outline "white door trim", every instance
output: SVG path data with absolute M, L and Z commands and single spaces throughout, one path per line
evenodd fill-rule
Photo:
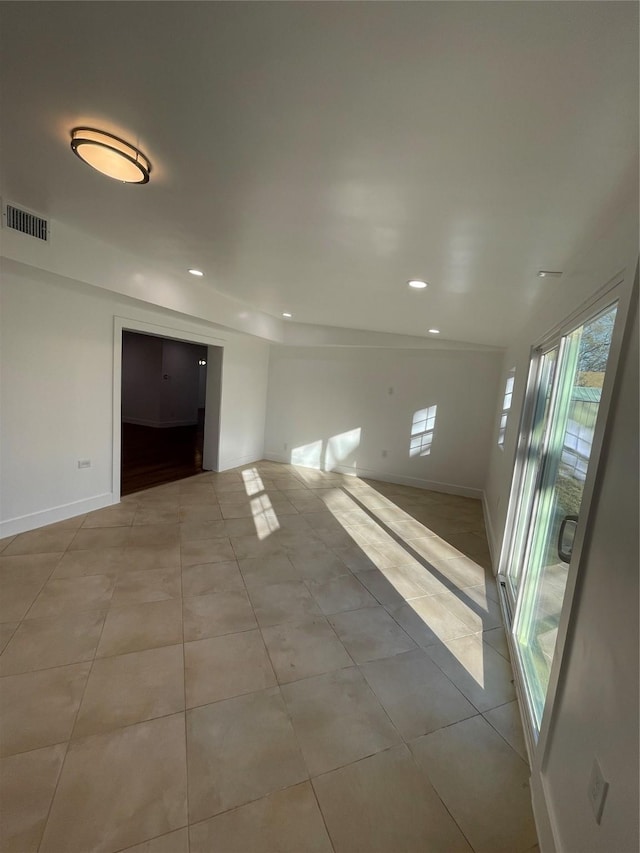
M 112 468 L 112 487 L 113 503 L 119 503 L 121 496 L 121 400 L 122 376 L 122 334 L 124 330 L 144 333 L 164 338 L 170 338 L 192 343 L 224 348 L 226 342 L 224 338 L 217 338 L 190 330 L 146 322 L 136 319 L 114 315 L 113 378 Z M 207 409 L 205 409 L 205 434 L 206 430 Z

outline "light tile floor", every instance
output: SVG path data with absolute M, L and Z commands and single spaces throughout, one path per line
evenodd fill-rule
M 524 853 L 538 848 L 530 806 L 529 773 L 479 501 L 266 462 L 219 474 L 209 473 L 126 497 L 121 504 L 0 542 L 1 849 L 6 853 L 117 853 L 134 853 L 431 853 Z

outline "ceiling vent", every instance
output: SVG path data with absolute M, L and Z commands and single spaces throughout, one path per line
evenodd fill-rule
M 11 229 L 43 241 L 48 243 L 50 232 L 48 220 L 34 214 L 9 203 L 4 206 L 3 215 L 4 226 Z

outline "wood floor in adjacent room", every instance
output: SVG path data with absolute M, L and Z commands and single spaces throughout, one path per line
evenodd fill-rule
M 121 431 L 121 494 L 125 496 L 158 485 L 175 481 L 192 476 L 202 471 L 204 409 L 200 409 L 197 424 L 177 427 L 158 428 L 122 422 Z
M 521 853 L 537 850 L 528 783 L 529 773 L 479 501 L 263 461 L 223 474 L 206 473 L 128 496 L 119 505 L 0 541 L 1 843 L 2 853 L 117 853 L 463 853 Z

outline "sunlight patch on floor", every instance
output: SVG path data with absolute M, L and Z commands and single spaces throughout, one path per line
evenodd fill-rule
M 275 511 L 267 494 L 266 493 L 251 499 L 250 503 L 252 514 L 257 536 L 259 540 L 263 540 L 281 528 Z
M 344 475 L 339 483 L 324 472 L 307 468 L 295 471 L 295 478 L 321 488 L 312 488 L 310 495 L 318 497 L 358 550 L 369 559 L 373 571 L 377 570 L 391 589 L 401 597 L 412 614 L 405 613 L 419 633 L 423 626 L 447 649 L 452 659 L 484 690 L 483 642 L 452 645 L 451 620 L 462 620 L 462 630 L 453 639 L 477 635 L 483 630 L 479 609 L 486 611 L 484 607 L 465 593 L 465 586 L 448 577 L 446 563 L 450 560 L 466 557 L 463 553 L 422 523 L 402 507 L 360 478 Z M 248 496 L 258 539 L 263 540 L 282 528 L 258 470 L 252 467 L 242 471 L 242 479 Z M 296 455 L 316 461 L 322 443 L 315 442 L 296 449 Z M 389 524 L 412 523 L 413 538 L 407 539 Z M 472 613 L 480 618 L 479 631 L 463 631 Z M 446 592 L 451 592 L 458 598 L 452 609 L 447 607 Z M 414 489 L 399 486 L 399 494 L 413 495 Z M 428 574 L 430 579 L 427 589 L 423 585 Z M 417 593 L 408 592 L 415 586 Z
M 258 471 L 254 468 L 242 470 L 242 477 L 244 482 L 245 490 L 248 496 L 256 495 L 264 491 L 265 489 L 263 482 Z
M 419 524 L 414 517 L 364 482 L 358 480 L 321 497 L 325 504 L 356 546 L 366 555 L 392 588 L 403 598 L 417 619 L 445 645 L 451 637 L 449 622 L 451 618 L 458 618 L 437 598 L 425 605 L 423 600 L 451 590 L 445 585 L 446 573 L 431 565 L 430 560 L 444 561 L 466 556 L 424 525 L 424 541 L 405 540 L 401 534 L 385 530 L 385 521 L 378 516 L 380 512 L 393 508 L 399 512 L 394 522 L 405 521 Z M 449 651 L 480 687 L 484 688 L 483 648 L 480 643 L 469 660 L 468 648 L 464 654 L 456 653 L 455 647 Z M 406 588 L 413 576 L 417 582 L 424 579 L 426 572 L 437 581 L 444 574 L 438 590 L 412 599 L 406 597 Z M 462 587 L 457 599 L 468 614 L 478 614 L 477 603 L 465 604 L 465 595 Z M 352 509 L 347 509 L 343 499 L 338 496 L 348 497 Z

